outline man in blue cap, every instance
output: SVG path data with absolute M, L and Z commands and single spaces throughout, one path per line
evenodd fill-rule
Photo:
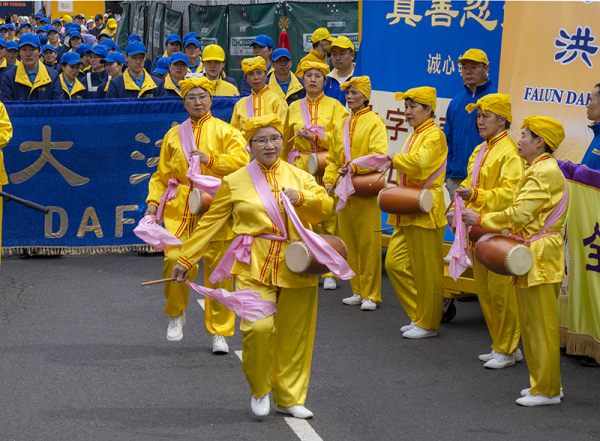
M 100 45 L 96 45 L 92 48 L 87 50 L 86 53 L 89 57 L 90 67 L 89 71 L 80 79 L 81 83 L 86 89 L 88 93 L 87 99 L 95 99 L 99 97 L 97 90 L 100 85 L 107 80 L 108 75 L 102 62 L 102 60 L 108 56 L 108 52 L 105 46 Z
M 71 28 L 67 33 L 67 38 L 66 36 L 65 41 L 67 41 L 67 44 L 71 51 L 75 52 L 77 47 L 78 46 L 82 44 L 83 44 L 83 39 L 80 32 L 75 30 L 72 31 L 70 30 L 75 28 Z
M 115 52 L 121 53 L 120 47 L 113 40 L 109 38 L 103 40 L 98 44 L 106 47 L 109 54 Z
M 6 41 L 8 37 L 8 32 L 7 25 L 5 24 L 0 24 L 0 37 Z
M 57 72 L 48 68 L 42 63 L 39 60 L 41 50 L 39 40 L 34 34 L 23 34 L 19 41 L 19 54 L 21 58 L 21 62 L 17 68 L 5 73 L 0 90 L 0 98 L 3 102 L 17 100 L 24 100 L 28 101 L 39 100 L 57 100 L 62 99 L 63 93 L 59 77 Z
M 201 44 L 197 38 L 190 36 L 191 33 L 186 35 L 187 38 L 184 37 L 183 44 L 184 48 L 184 52 L 188 59 L 189 69 L 190 73 L 201 73 L 203 69 L 203 66 L 201 58 Z
M 101 31 L 105 29 L 105 25 L 103 19 L 104 18 L 102 14 L 96 14 L 94 19 L 95 27 L 90 30 L 90 34 L 97 38 L 100 35 Z
M 87 90 L 80 82 L 77 77 L 82 65 L 80 57 L 75 52 L 69 52 L 63 55 L 61 66 L 62 72 L 59 77 L 63 93 L 63 100 L 82 99 L 87 98 Z
M 57 18 L 57 19 L 52 20 L 51 26 L 55 28 L 59 33 L 60 34 L 62 30 L 62 24 L 61 20 Z
M 6 58 L 7 50 L 7 43 L 4 39 L 0 39 L 0 85 L 2 84 L 2 80 L 6 72 L 7 72 L 15 68 L 14 64 L 8 62 Z
M 60 59 L 65 52 L 65 48 L 60 42 L 60 35 L 58 31 L 54 26 L 50 26 L 47 33 L 48 37 L 48 44 L 53 46 L 55 50 L 56 56 L 56 61 L 60 64 Z
M 288 107 L 292 102 L 306 97 L 306 91 L 302 79 L 298 78 L 295 74 L 291 72 L 292 61 L 290 52 L 284 48 L 280 48 L 273 51 L 272 58 L 272 65 L 274 69 L 274 73 L 270 77 L 268 84 L 270 89 L 277 93 L 286 100 Z
M 36 13 L 34 16 L 35 24 L 36 28 L 42 25 L 41 23 L 41 19 L 45 17 L 44 16 L 42 13 Z
M 122 75 L 127 66 L 124 56 L 119 52 L 113 52 L 109 53 L 107 57 L 101 60 L 101 62 L 105 67 L 108 76 L 104 82 L 98 86 L 97 93 L 97 98 L 105 98 L 111 79 Z
M 151 70 L 153 73 L 156 68 L 158 61 L 163 57 L 170 57 L 177 52 L 181 52 L 182 45 L 182 41 L 179 35 L 174 34 L 170 34 L 166 40 L 166 48 L 165 52 L 161 55 L 157 55 L 154 60 L 151 67 Z
M 60 64 L 57 60 L 57 53 L 55 48 L 51 44 L 47 44 L 42 47 L 43 64 L 48 68 L 57 71 L 59 70 Z
M 258 35 L 250 44 L 254 57 L 261 56 L 265 60 L 267 68 L 268 75 L 272 74 L 271 64 L 271 60 L 274 48 L 273 41 L 269 36 L 265 35 Z M 244 76 L 242 80 L 241 87 L 240 91 L 242 96 L 248 95 L 252 93 L 252 88 Z
M 29 23 L 25 22 L 19 26 L 19 31 L 21 35 L 23 35 L 27 33 L 33 33 L 33 27 Z
M 6 38 L 7 43 L 13 40 L 14 42 L 16 29 L 14 24 L 12 23 L 11 23 L 6 24 L 6 25 L 8 32 L 7 40 Z
M 5 56 L 7 60 L 7 62 L 12 64 L 16 66 L 20 63 L 17 59 L 18 55 L 18 43 L 15 41 L 9 41 L 6 43 L 7 47 L 7 51 Z
M 91 50 L 91 46 L 85 43 L 83 43 L 77 47 L 75 51 L 80 57 L 82 63 L 81 70 L 78 76 L 78 79 L 81 80 L 87 73 L 90 69 L 90 64 L 89 60 L 88 51 Z M 62 67 L 62 60 L 61 65 Z
M 155 68 L 152 72 L 153 76 L 162 80 L 164 80 L 167 75 L 168 75 L 169 71 L 170 57 L 161 57 Z
M 136 40 L 127 45 L 126 50 L 125 57 L 128 67 L 122 75 L 111 80 L 106 94 L 106 98 L 135 98 L 160 97 L 164 95 L 163 81 L 157 78 L 153 78 L 144 68 L 147 53 L 144 45 Z
M 136 41 L 142 43 L 142 40 L 140 36 L 136 34 L 132 34 L 128 36 L 127 42 L 128 44 L 134 41 Z M 153 71 L 152 66 L 152 61 L 148 58 L 146 58 L 144 66 L 144 68 L 147 72 L 151 72 Z
M 185 77 L 188 71 L 189 66 L 187 56 L 180 52 L 175 52 L 170 58 L 168 69 L 169 74 L 166 77 L 164 82 L 165 96 L 168 97 L 181 97 L 181 89 L 179 84 Z M 161 59 L 159 63 L 163 60 Z

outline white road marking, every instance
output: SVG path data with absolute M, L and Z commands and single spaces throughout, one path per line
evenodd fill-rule
M 286 422 L 298 437 L 302 441 L 324 441 L 315 431 L 306 420 L 302 419 L 298 419 L 293 417 L 284 417 Z M 197 299 L 198 302 L 203 309 L 205 308 L 205 302 L 204 298 L 200 298 L 202 299 Z M 238 358 L 242 361 L 242 350 L 236 350 L 235 353 Z
M 284 419 L 301 441 L 323 441 L 322 439 L 314 430 L 310 425 L 307 420 L 294 418 L 295 417 L 285 417 Z

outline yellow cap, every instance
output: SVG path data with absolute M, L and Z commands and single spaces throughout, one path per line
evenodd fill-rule
M 488 110 L 496 115 L 505 117 L 509 123 L 512 123 L 511 104 L 510 98 L 507 94 L 498 93 L 487 95 L 481 98 L 474 104 L 468 104 L 466 107 L 467 112 L 471 113 L 474 109 L 481 108 L 484 116 Z
M 398 100 L 409 99 L 417 103 L 427 106 L 431 106 L 434 112 L 436 108 L 436 89 L 432 87 L 419 87 L 417 88 L 410 89 L 405 92 L 397 92 L 395 95 L 395 99 Z
M 225 53 L 223 49 L 219 46 L 214 44 L 212 44 L 205 47 L 202 54 L 202 61 L 225 61 Z
M 355 49 L 355 47 L 351 40 L 347 37 L 343 36 L 339 36 L 333 40 L 331 45 L 327 47 L 329 51 L 330 50 L 334 47 L 336 47 L 344 49 L 351 49 L 353 52 Z
M 367 76 L 360 77 L 353 77 L 343 83 L 339 88 L 343 91 L 350 87 L 353 87 L 365 96 L 368 100 L 370 99 L 372 87 L 371 88 L 370 78 Z
M 253 58 L 249 58 L 242 60 L 242 68 L 245 74 L 253 70 L 259 69 L 267 71 L 265 60 L 260 56 L 258 56 Z
M 563 125 L 561 123 L 554 119 L 547 117 L 533 115 L 524 119 L 521 128 L 528 127 L 535 135 L 543 137 L 545 143 L 549 146 L 552 151 L 556 151 L 560 144 L 565 139 L 565 133 Z
M 316 43 L 322 40 L 334 41 L 334 39 L 326 28 L 317 28 L 313 33 L 311 37 L 311 43 Z
M 306 72 L 311 69 L 316 69 L 320 71 L 325 78 L 329 74 L 330 70 L 329 66 L 325 63 L 311 61 L 305 60 L 307 61 L 303 61 L 298 65 L 296 75 L 302 78 Z
M 212 97 L 213 93 L 213 87 L 212 82 L 205 77 L 194 77 L 190 78 L 187 78 L 178 82 L 181 89 L 181 92 L 183 99 L 191 89 L 199 87 L 206 90 Z
M 470 49 L 465 52 L 461 58 L 457 61 L 462 64 L 466 61 L 471 61 L 484 63 L 485 65 L 489 64 L 487 56 L 485 52 L 481 50 L 477 49 Z
M 242 121 L 242 127 L 241 131 L 245 139 L 249 144 L 251 139 L 261 128 L 270 126 L 276 128 L 283 135 L 283 124 L 281 120 L 277 114 L 270 114 L 268 115 L 244 119 Z M 249 100 L 249 97 L 245 98 Z
M 72 22 L 72 17 L 68 15 L 64 15 L 61 19 L 61 21 L 68 22 Z
M 109 19 L 108 19 L 106 27 L 112 29 L 116 29 L 117 27 L 117 23 L 115 19 L 113 18 Z

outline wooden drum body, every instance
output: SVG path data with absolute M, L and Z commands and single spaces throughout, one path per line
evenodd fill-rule
M 490 234 L 486 234 L 477 241 L 475 248 L 475 255 L 478 261 L 488 269 L 498 274 L 508 276 L 521 276 L 529 272 L 533 263 L 533 257 L 529 248 L 515 239 L 506 236 Z
M 190 193 L 189 198 L 189 209 L 192 214 L 197 215 L 202 215 L 208 211 L 213 200 L 213 198 L 205 191 L 198 188 L 193 188 Z
M 318 176 L 322 177 L 324 174 L 326 166 L 326 158 L 329 151 L 323 151 L 315 153 L 311 153 L 308 158 L 308 170 L 310 174 L 314 176 Z
M 290 243 L 285 254 L 285 261 L 291 272 L 300 273 L 315 275 L 321 275 L 331 272 L 327 267 L 316 260 L 305 243 L 300 241 Z M 345 259 L 347 259 L 348 253 L 345 243 L 339 238 L 335 236 L 325 235 L 320 235 L 333 249 Z
M 355 191 L 354 196 L 377 196 L 382 189 L 386 187 L 386 180 L 384 176 L 376 184 L 375 181 L 381 176 L 381 172 L 376 171 L 366 174 L 352 174 L 351 178 Z
M 429 213 L 433 207 L 433 195 L 430 190 L 426 189 L 411 187 L 390 187 L 380 191 L 378 195 L 378 204 L 381 211 L 391 214 L 398 215 L 414 214 Z
M 487 234 L 505 235 L 507 234 L 507 230 L 499 231 L 487 230 L 483 228 L 473 226 L 469 232 L 469 241 L 473 242 L 477 242 L 480 238 Z

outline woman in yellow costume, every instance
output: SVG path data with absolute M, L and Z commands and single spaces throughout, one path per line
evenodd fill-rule
M 442 318 L 443 276 L 444 265 L 443 258 L 443 238 L 446 224 L 443 188 L 447 155 L 448 150 L 444 133 L 434 123 L 434 113 L 436 106 L 436 89 L 429 87 L 420 87 L 396 93 L 396 100 L 405 99 L 406 121 L 414 130 L 400 153 L 387 155 L 398 173 L 398 185 L 409 187 L 428 187 L 433 195 L 434 202 L 433 207 L 429 213 L 396 216 L 390 215 L 387 223 L 395 227 L 387 252 L 385 267 L 393 287 L 411 323 L 401 328 L 403 337 L 415 339 L 436 336 Z
M 285 99 L 280 96 L 271 90 L 266 86 L 267 74 L 267 70 L 265 62 L 263 58 L 259 56 L 242 60 L 242 68 L 244 72 L 244 76 L 252 88 L 252 94 L 241 99 L 235 105 L 230 125 L 242 131 L 243 124 L 243 120 L 248 118 L 276 114 L 284 124 L 287 118 L 288 107 Z
M 210 112 L 212 101 L 212 84 L 205 78 L 191 78 L 180 81 L 181 92 L 185 108 L 189 113 L 195 144 L 190 150 L 189 156 L 199 156 L 201 175 L 222 178 L 245 166 L 249 162 L 249 157 L 244 148 L 245 142 L 240 132 L 221 120 L 213 117 Z M 188 204 L 190 194 L 192 189 L 191 182 L 187 175 L 189 158 L 182 143 L 180 125 L 169 130 L 163 140 L 158 167 L 150 181 L 146 215 L 155 215 L 165 192 L 172 183 L 176 186 L 176 196 L 164 204 L 164 218 L 165 228 L 183 242 L 187 240 L 197 226 L 200 216 L 191 213 Z M 213 352 L 229 352 L 225 337 L 234 335 L 235 315 L 219 302 L 206 298 L 205 303 L 205 324 L 207 332 L 213 335 Z M 180 341 L 183 337 L 182 328 L 186 321 L 185 312 L 188 304 L 189 288 L 186 284 L 178 285 L 167 283 L 165 287 L 166 307 L 164 313 L 170 317 L 167 335 L 168 341 Z M 214 286 L 207 280 L 213 269 L 218 263 L 234 237 L 229 221 L 212 239 L 203 259 L 205 287 L 222 288 L 229 291 L 233 291 L 233 284 L 227 280 Z M 165 278 L 169 277 L 181 254 L 181 246 L 166 246 L 163 273 Z M 190 279 L 195 279 L 199 266 L 194 265 L 190 270 Z
M 234 234 L 243 238 L 250 256 L 249 264 L 236 260 L 230 272 L 235 276 L 237 290 L 248 289 L 259 292 L 263 299 L 277 302 L 277 313 L 256 322 L 241 321 L 241 330 L 243 334 L 242 366 L 251 390 L 251 407 L 254 414 L 265 417 L 270 411 L 269 393 L 273 388 L 273 398 L 278 412 L 292 415 L 298 418 L 310 418 L 314 414 L 304 407 L 310 371 L 316 321 L 318 284 L 318 276 L 292 273 L 286 265 L 284 258 L 289 242 L 301 239 L 282 206 L 282 192 L 288 197 L 303 225 L 307 228 L 327 218 L 333 210 L 333 201 L 309 174 L 279 159 L 283 148 L 283 124 L 277 115 L 269 115 L 244 120 L 244 135 L 256 160 L 243 169 L 225 178 L 209 210 L 190 239 L 185 243 L 182 255 L 172 275 L 183 282 L 192 266 L 206 252 L 212 236 L 218 234 L 232 216 Z M 282 213 L 282 231 L 268 214 L 263 198 L 272 201 L 272 207 Z
M 476 147 L 469 160 L 467 177 L 460 185 L 456 192 L 464 201 L 466 208 L 471 208 L 481 214 L 505 210 L 512 202 L 515 189 L 523 174 L 523 162 L 519 156 L 516 144 L 512 141 L 507 132 L 512 121 L 510 96 L 498 93 L 487 95 L 466 107 L 467 111 L 477 110 L 477 125 L 479 133 L 485 142 Z M 490 271 L 477 261 L 472 264 L 477 295 L 493 343 L 491 347 L 492 352 L 480 355 L 479 359 L 485 362 L 484 368 L 499 369 L 510 366 L 523 359 L 521 352 L 518 348 L 520 332 L 517 314 L 516 300 L 509 276 L 503 276 Z M 454 211 L 448 213 L 448 222 L 452 223 Z M 470 248 L 474 250 L 474 243 L 469 243 Z
M 329 72 L 329 66 L 323 62 L 305 61 L 298 66 L 297 74 L 303 78 L 306 94 L 306 98 L 296 101 L 289 106 L 287 131 L 284 139 L 288 140 L 296 135 L 295 141 L 284 146 L 285 153 L 282 157 L 290 163 L 303 170 L 308 172 L 308 158 L 311 153 L 328 151 L 333 142 L 333 131 L 335 126 L 341 119 L 345 119 L 349 115 L 345 107 L 337 100 L 326 96 L 323 91 L 326 77 Z M 332 214 L 329 218 L 314 228 L 319 234 L 336 235 L 336 215 Z M 336 289 L 336 282 L 331 274 L 324 274 L 324 289 Z M 306 129 L 312 125 L 323 127 L 327 137 L 323 138 Z M 317 175 L 316 181 L 323 186 L 323 178 Z
M 381 227 L 381 215 L 377 203 L 377 196 L 365 197 L 350 195 L 342 209 L 338 201 L 337 221 L 340 237 L 345 243 L 348 249 L 348 262 L 351 268 L 357 275 L 350 280 L 353 296 L 341 300 L 348 305 L 361 305 L 361 310 L 374 310 L 381 301 L 381 232 L 374 232 Z M 327 159 L 327 165 L 323 181 L 328 192 L 335 183 L 338 175 L 344 177 L 347 173 L 356 174 L 366 174 L 374 170 L 360 168 L 348 162 L 367 155 L 388 153 L 388 139 L 386 126 L 382 119 L 370 109 L 369 102 L 371 91 L 371 84 L 368 76 L 362 77 L 354 77 L 344 83 L 341 87 L 345 91 L 347 104 L 352 111 L 351 115 L 338 121 L 334 130 L 333 143 L 330 147 Z M 344 130 L 348 127 L 351 159 L 344 152 Z M 348 126 L 345 122 L 350 118 Z
M 522 137 L 518 143 L 520 156 L 526 161 L 525 172 L 516 189 L 513 203 L 503 211 L 481 214 L 468 209 L 463 212 L 462 218 L 466 225 L 495 230 L 507 229 L 522 242 L 528 244 L 533 255 L 533 266 L 527 274 L 516 278 L 517 308 L 526 360 L 530 375 L 530 388 L 523 389 L 517 403 L 524 406 L 533 406 L 559 404 L 562 397 L 560 367 L 560 343 L 557 304 L 561 283 L 565 276 L 565 267 L 562 231 L 565 225 L 568 196 L 566 182 L 555 159 L 551 156 L 565 137 L 564 127 L 557 121 L 549 117 L 529 116 L 522 124 Z
M 2 190 L 2 186 L 8 184 L 8 180 L 4 165 L 4 160 L 3 153 L 1 149 L 7 145 L 13 135 L 13 129 L 4 104 L 0 103 L 0 191 Z M 3 203 L 3 199 L 0 197 L 0 247 L 1 249 L 2 227 Z

